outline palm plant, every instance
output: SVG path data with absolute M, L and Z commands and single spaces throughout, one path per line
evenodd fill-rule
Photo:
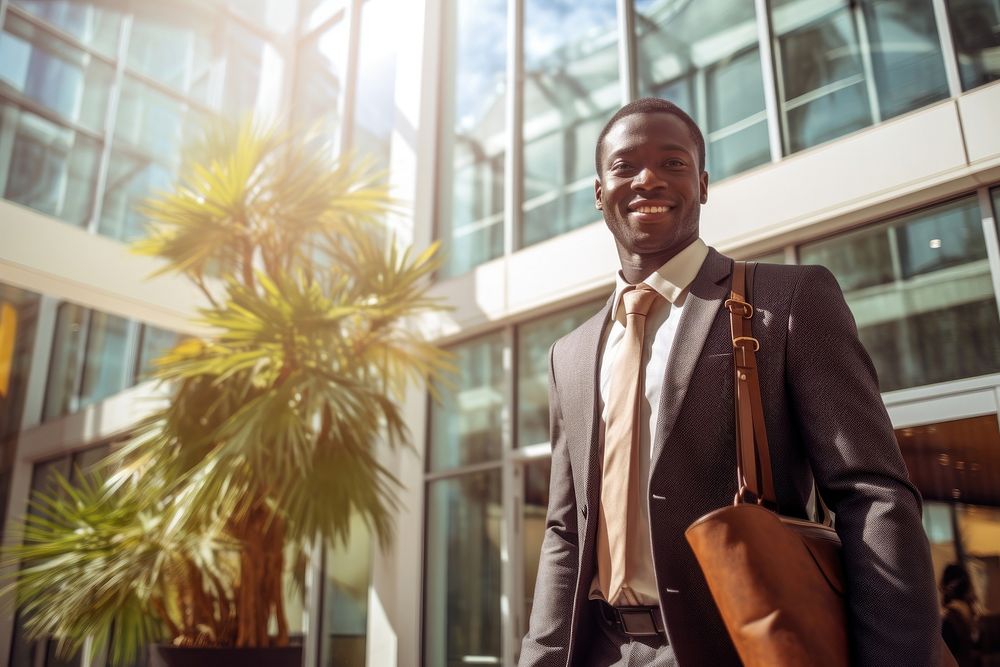
M 362 516 L 383 547 L 391 537 L 398 482 L 375 456 L 378 442 L 395 447 L 408 441 L 399 403 L 408 381 L 433 381 L 448 365 L 446 354 L 417 335 L 407 322 L 440 304 L 425 295 L 428 278 L 439 264 L 435 246 L 415 256 L 400 250 L 381 222 L 394 206 L 379 178 L 347 159 L 332 160 L 310 137 L 286 134 L 248 122 L 213 127 L 195 148 L 175 190 L 145 202 L 143 209 L 152 225 L 136 250 L 168 260 L 165 270 L 183 273 L 201 289 L 208 303 L 200 318 L 213 334 L 183 341 L 158 361 L 156 376 L 171 388 L 170 403 L 137 425 L 126 444 L 109 458 L 101 474 L 74 488 L 63 480 L 55 492 L 37 497 L 25 522 L 24 544 L 10 553 L 21 562 L 17 591 L 30 635 L 57 637 L 65 654 L 77 651 L 89 635 L 96 653 L 109 643 L 115 663 L 131 661 L 140 646 L 170 634 L 175 645 L 282 646 L 289 642 L 282 583 L 286 546 L 347 540 L 351 516 Z

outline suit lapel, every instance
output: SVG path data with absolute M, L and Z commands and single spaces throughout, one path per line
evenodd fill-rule
M 658 412 L 656 434 L 652 455 L 651 476 L 656 469 L 666 443 L 677 419 L 706 339 L 718 313 L 729 293 L 728 278 L 732 271 L 732 260 L 711 249 L 693 282 L 685 302 L 672 347 L 668 358 Z
M 603 333 L 609 318 L 613 297 L 613 293 L 603 308 L 577 330 L 577 339 L 573 347 L 577 354 L 578 364 L 576 370 L 579 380 L 566 388 L 572 393 L 571 406 L 579 406 L 580 411 L 564 409 L 564 414 L 579 415 L 583 429 L 579 434 L 579 440 L 574 440 L 587 445 L 580 454 L 586 457 L 582 462 L 586 464 L 586 496 L 590 505 L 596 503 L 600 482 L 600 457 L 598 432 L 597 427 L 599 423 L 598 398 L 601 349 Z

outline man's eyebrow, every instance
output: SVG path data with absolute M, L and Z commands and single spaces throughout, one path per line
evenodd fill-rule
M 608 154 L 608 159 L 612 159 L 624 155 L 628 155 L 642 148 L 646 145 L 641 143 L 640 144 L 628 145 L 615 150 Z M 689 148 L 680 144 L 672 143 L 664 143 L 656 146 L 656 150 L 667 151 L 679 151 L 689 155 L 693 154 Z

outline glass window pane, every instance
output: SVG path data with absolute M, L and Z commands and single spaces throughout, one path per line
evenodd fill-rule
M 501 434 L 507 382 L 503 361 L 503 335 L 498 333 L 455 346 L 450 350 L 456 355 L 457 377 L 453 378 L 453 388 L 440 387 L 442 402 L 431 405 L 430 470 L 436 470 L 500 459 L 501 453 Z
M 664 98 L 676 103 L 693 117 L 705 135 L 707 147 L 707 169 L 716 181 L 770 161 L 770 157 L 756 21 L 753 2 L 732 3 L 727 0 L 704 0 L 678 6 L 653 0 L 634 0 L 638 18 L 636 26 L 639 55 L 638 64 L 640 94 Z
M 155 370 L 155 361 L 174 347 L 180 340 L 181 336 L 175 332 L 154 327 L 150 325 L 143 325 L 142 329 L 138 363 L 137 380 L 147 379 Z
M 100 151 L 100 146 L 96 141 L 70 129 L 55 124 L 35 114 L 6 103 L 0 103 L 0 186 L 4 198 L 80 226 L 84 225 L 90 216 Z
M 113 56 L 117 53 L 119 28 L 122 15 L 106 2 L 88 2 L 84 0 L 11 0 L 11 4 L 22 9 L 71 35 L 84 44 L 108 56 Z
M 140 203 L 157 192 L 170 190 L 175 178 L 175 167 L 163 164 L 143 153 L 132 150 L 117 143 L 112 150 L 107 180 L 97 233 L 124 241 L 134 240 L 144 235 L 146 220 L 137 210 Z
M 65 119 L 96 132 L 102 132 L 113 73 L 111 66 L 51 35 L 12 13 L 8 13 L 0 40 L 0 84 L 49 109 Z
M 773 23 L 781 80 L 779 84 L 780 103 L 787 120 L 785 144 L 785 152 L 795 152 L 870 125 L 873 119 L 868 97 L 855 22 L 847 0 L 828 0 L 817 2 L 805 2 L 801 0 L 778 0 L 773 3 Z
M 369 0 L 363 5 L 359 43 L 359 58 L 353 132 L 352 147 L 360 156 L 375 160 L 378 168 L 389 169 L 390 148 L 396 108 L 395 96 L 397 48 L 393 41 L 384 39 L 382 33 L 385 25 L 392 25 L 394 12 L 396 7 L 394 0 Z
M 323 667 L 366 667 L 368 600 L 372 558 L 372 537 L 365 523 L 355 516 L 351 522 L 348 544 L 338 543 L 337 548 L 327 549 L 323 595 L 321 653 L 319 665 Z
M 500 587 L 501 583 L 500 542 L 503 529 L 500 470 L 496 470 L 428 483 L 427 512 L 424 664 L 455 666 L 479 663 L 499 664 L 501 653 Z
M 228 40 L 222 103 L 222 111 L 236 118 L 253 111 L 270 110 L 283 95 L 282 82 L 284 63 L 281 55 L 271 43 L 235 22 L 228 24 Z
M 524 10 L 524 121 L 522 133 L 524 144 L 524 195 L 521 245 L 526 246 L 601 219 L 593 206 L 594 152 L 597 137 L 602 125 L 620 103 L 616 6 L 614 0 L 590 0 L 574 3 L 554 3 L 543 0 L 527 0 Z M 591 201 L 587 210 L 574 206 L 574 200 L 582 192 Z
M 834 238 L 803 246 L 799 254 L 803 264 L 825 264 L 838 278 L 856 319 L 861 339 L 873 359 L 884 391 L 1000 372 L 1000 322 L 985 246 L 980 209 L 975 195 Z
M 439 179 L 438 232 L 443 244 L 446 258 L 443 274 L 456 275 L 503 254 L 503 177 L 505 128 L 506 0 L 453 0 L 448 3 L 445 38 L 450 47 L 444 61 L 448 63 L 443 88 L 442 140 Z
M 251 20 L 262 28 L 280 34 L 288 33 L 295 25 L 296 3 L 285 0 L 229 0 L 229 7 L 236 12 Z
M 545 527 L 549 496 L 549 485 L 551 469 L 551 460 L 547 458 L 524 464 L 524 494 L 522 515 L 524 592 L 523 631 L 527 631 L 527 625 L 533 605 L 533 597 Z
M 124 142 L 167 164 L 179 164 L 184 143 L 208 120 L 207 112 L 194 109 L 179 99 L 156 89 L 133 77 L 124 76 L 115 125 L 115 140 Z
M 126 346 L 128 334 L 128 321 L 119 317 L 99 312 L 92 312 L 88 334 L 84 359 L 83 379 L 80 400 L 82 405 L 90 404 L 117 393 L 126 387 L 126 367 L 129 363 Z
M 326 139 L 335 144 L 342 121 L 342 97 L 345 91 L 348 38 L 348 23 L 342 18 L 321 33 L 312 37 L 303 46 L 298 54 L 297 94 L 294 112 L 298 124 L 311 127 L 316 126 Z
M 59 306 L 47 379 L 43 418 L 50 419 L 75 411 L 79 404 L 76 390 L 79 371 L 79 364 L 87 310 L 75 304 L 64 303 Z
M 207 9 L 204 3 L 182 0 L 169 3 L 145 3 L 138 5 L 133 20 L 126 63 L 129 68 L 144 74 L 201 103 L 207 103 L 211 90 L 211 79 L 219 64 L 218 49 L 214 45 L 223 43 L 223 28 L 217 12 Z
M 786 122 L 784 143 L 786 152 L 794 152 L 832 139 L 947 97 L 948 91 L 943 59 L 931 0 L 894 0 L 851 2 L 844 0 L 774 0 L 772 17 L 776 38 L 776 52 L 779 62 L 779 96 Z M 878 99 L 869 98 L 873 90 Z
M 899 0 L 885 1 L 865 0 L 863 16 L 869 43 L 881 119 L 884 120 L 945 98 L 949 96 L 942 52 L 931 0 Z
M 21 426 L 34 345 L 34 338 L 40 298 L 38 294 L 0 283 L 0 533 L 4 528 L 17 439 Z
M 549 442 L 548 380 L 549 350 L 554 342 L 577 327 L 596 313 L 606 302 L 602 299 L 532 322 L 521 325 L 518 329 L 517 374 L 518 416 L 517 442 L 520 447 Z
M 752 258 L 748 258 L 748 261 L 755 261 L 763 263 L 786 264 L 787 262 L 785 251 L 783 249 L 756 256 Z
M 323 635 L 320 640 L 321 644 L 320 667 L 365 667 L 365 647 L 367 643 L 368 605 L 368 587 L 371 580 L 372 546 L 372 537 L 364 523 L 359 518 L 351 521 L 351 537 L 347 544 L 338 544 L 336 549 L 328 549 L 326 553 L 325 581 L 323 591 Z
M 990 82 L 1000 78 L 1000 5 L 994 0 L 948 0 L 947 4 L 963 88 L 967 90 Z
M 345 0 L 302 0 L 299 9 L 299 14 L 302 19 L 304 26 L 307 30 L 315 28 L 344 8 Z
M 965 553 L 964 565 L 968 571 L 981 613 L 992 616 L 993 636 L 989 638 L 992 643 L 991 647 L 984 646 L 985 650 L 994 660 L 1000 655 L 1000 647 L 997 646 L 996 621 L 1000 612 L 1000 508 L 987 506 L 963 504 L 956 506 L 959 532 Z

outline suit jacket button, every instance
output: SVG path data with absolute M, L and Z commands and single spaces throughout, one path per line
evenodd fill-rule
M 585 518 L 587 517 L 587 506 L 588 505 L 584 504 L 581 509 L 582 516 Z

